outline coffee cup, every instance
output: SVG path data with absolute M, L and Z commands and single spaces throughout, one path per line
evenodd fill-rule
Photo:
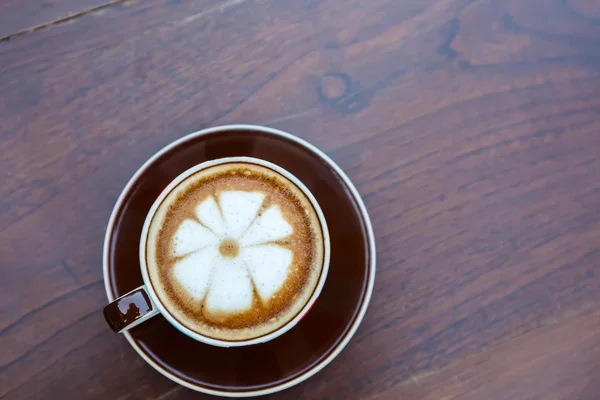
M 116 332 L 124 332 L 159 314 L 178 330 L 197 341 L 220 347 L 245 346 L 270 341 L 290 330 L 303 318 L 317 300 L 325 282 L 329 266 L 330 240 L 325 218 L 315 198 L 303 183 L 288 171 L 270 162 L 250 157 L 229 157 L 204 162 L 189 169 L 178 176 L 163 190 L 147 214 L 140 238 L 139 261 L 144 284 L 116 299 L 104 308 L 104 315 L 110 327 Z

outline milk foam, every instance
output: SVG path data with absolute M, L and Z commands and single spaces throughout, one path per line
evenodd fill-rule
M 252 224 L 240 239 L 240 244 L 243 246 L 250 246 L 263 243 L 280 240 L 292 234 L 293 233 L 293 229 L 284 218 L 279 207 L 277 206 L 270 206 L 262 215 L 257 217 Z
M 266 167 L 252 163 L 232 162 L 202 169 L 182 181 L 166 194 L 150 223 L 146 244 L 146 261 L 150 282 L 161 302 L 171 315 L 192 331 L 219 340 L 235 341 L 256 338 L 275 331 L 298 315 L 314 293 L 322 273 L 325 245 L 321 223 L 310 200 L 298 186 L 281 174 Z
M 258 293 L 262 300 L 266 302 L 278 291 L 285 280 L 288 274 L 293 255 L 291 251 L 276 245 L 270 244 L 250 247 L 243 249 L 242 256 L 254 281 L 255 286 Z
M 209 284 L 213 267 L 219 261 L 219 255 L 216 247 L 210 246 L 181 259 L 176 262 L 174 269 L 174 276 L 193 299 L 200 300 L 205 297 Z
M 174 251 L 174 256 L 183 256 L 190 253 L 198 251 L 206 247 L 218 244 L 218 237 L 210 230 L 196 222 L 191 220 L 185 220 L 180 226 L 173 239 Z
M 255 288 L 262 302 L 267 303 L 286 281 L 293 258 L 292 251 L 274 242 L 284 239 L 292 234 L 294 230 L 284 217 L 278 205 L 271 205 L 260 213 L 265 195 L 259 192 L 239 191 L 222 191 L 218 196 L 218 202 L 210 195 L 196 207 L 195 214 L 199 222 L 187 219 L 182 222 L 173 237 L 173 255 L 179 259 L 174 263 L 173 276 L 191 298 L 200 301 L 204 300 L 204 306 L 210 312 L 231 313 L 239 312 L 249 309 L 252 305 Z M 219 247 L 226 240 L 240 247 L 234 256 L 220 252 Z
M 252 282 L 243 261 L 238 257 L 231 259 L 219 258 L 214 265 L 212 278 L 209 284 L 209 291 L 205 302 L 205 306 L 209 311 L 232 312 L 247 310 L 252 305 L 253 293 Z

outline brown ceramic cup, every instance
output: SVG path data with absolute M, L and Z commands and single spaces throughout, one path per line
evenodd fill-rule
M 252 157 L 227 157 L 203 162 L 185 171 L 175 178 L 161 193 L 155 201 L 147 214 L 140 238 L 139 251 L 139 259 L 144 285 L 116 299 L 105 307 L 104 314 L 106 321 L 115 332 L 121 333 L 138 325 L 156 315 L 161 314 L 177 329 L 191 338 L 210 345 L 225 347 L 236 347 L 263 343 L 276 338 L 293 328 L 308 312 L 318 298 L 326 279 L 330 260 L 330 241 L 326 221 L 321 209 L 313 195 L 303 183 L 288 171 L 272 163 Z M 244 340 L 229 341 L 208 337 L 194 331 L 178 320 L 160 298 L 151 279 L 146 255 L 147 251 L 148 235 L 150 225 L 158 209 L 168 195 L 186 179 L 202 170 L 230 163 L 243 163 L 262 166 L 282 176 L 303 193 L 309 201 L 317 216 L 323 239 L 323 261 L 320 274 L 315 287 L 308 299 L 297 314 L 286 323 L 271 332 Z
M 356 189 L 344 172 L 325 154 L 307 142 L 290 134 L 270 128 L 247 125 L 232 125 L 203 130 L 184 137 L 162 149 L 148 160 L 132 177 L 118 199 L 111 215 L 104 244 L 103 264 L 106 292 L 110 302 L 131 292 L 126 309 L 122 310 L 129 328 L 122 334 L 146 362 L 166 377 L 193 390 L 221 396 L 244 397 L 273 393 L 296 385 L 318 372 L 333 360 L 348 343 L 364 317 L 373 288 L 375 276 L 375 241 L 367 211 Z M 320 295 L 308 313 L 289 331 L 267 342 L 243 347 L 217 347 L 189 337 L 174 327 L 167 319 L 160 316 L 134 327 L 140 316 L 153 313 L 151 300 L 141 286 L 145 285 L 139 260 L 139 250 L 145 221 L 155 201 L 169 184 L 186 170 L 203 163 L 227 157 L 253 157 L 279 166 L 300 180 L 315 198 L 327 220 L 331 245 L 329 271 Z

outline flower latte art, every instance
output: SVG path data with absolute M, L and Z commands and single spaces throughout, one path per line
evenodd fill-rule
M 196 215 L 199 222 L 189 219 L 183 221 L 173 238 L 175 256 L 180 257 L 174 264 L 173 275 L 178 282 L 188 293 L 191 298 L 199 300 L 205 299 L 205 307 L 210 311 L 235 312 L 251 308 L 255 289 L 262 301 L 267 302 L 280 289 L 287 277 L 293 256 L 292 251 L 277 244 L 278 240 L 286 239 L 294 230 L 286 221 L 277 205 L 271 205 L 258 217 L 258 213 L 265 196 L 261 193 L 238 191 L 226 191 L 219 194 L 220 208 L 212 196 L 203 201 L 196 209 Z
M 146 258 L 151 282 L 163 304 L 175 318 L 190 329 L 203 335 L 224 340 L 244 340 L 265 335 L 283 326 L 297 315 L 313 293 L 322 269 L 323 259 L 323 235 L 316 212 L 305 195 L 295 184 L 276 172 L 260 165 L 236 162 L 214 166 L 193 174 L 174 188 L 160 205 L 150 225 L 146 250 Z

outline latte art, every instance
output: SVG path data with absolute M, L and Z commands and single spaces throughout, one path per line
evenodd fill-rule
M 146 248 L 146 261 L 150 280 L 161 302 L 174 318 L 193 331 L 220 340 L 245 340 L 262 336 L 280 328 L 296 316 L 304 306 L 314 291 L 323 268 L 324 244 L 322 229 L 314 207 L 304 193 L 292 182 L 273 170 L 257 164 L 237 162 L 213 166 L 192 175 L 173 188 L 159 206 L 150 224 Z
M 282 286 L 287 277 L 293 256 L 292 251 L 275 243 L 293 234 L 293 228 L 284 218 L 278 205 L 272 205 L 259 215 L 265 197 L 262 193 L 238 191 L 224 191 L 219 194 L 219 205 L 211 195 L 196 207 L 196 220 L 187 219 L 183 221 L 173 238 L 173 256 L 180 257 L 174 264 L 173 273 L 174 277 L 193 299 L 204 302 L 208 312 L 237 312 L 251 308 L 255 289 L 262 303 L 267 303 Z

